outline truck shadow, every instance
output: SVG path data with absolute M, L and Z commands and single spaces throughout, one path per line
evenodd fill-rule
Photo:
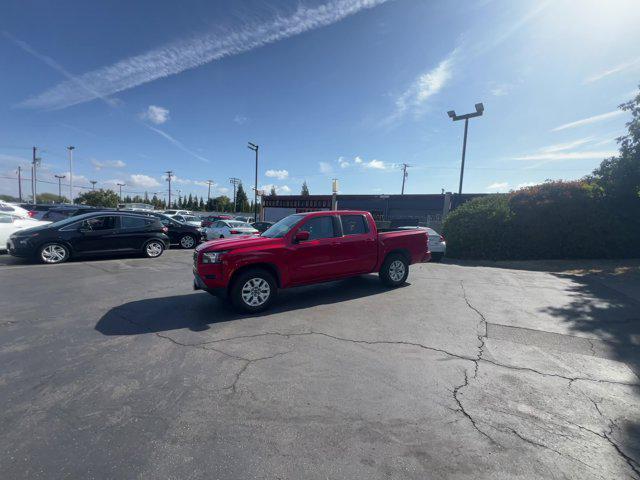
M 295 288 L 280 291 L 273 305 L 267 311 L 255 314 L 244 314 L 236 312 L 228 302 L 222 301 L 204 292 L 194 292 L 189 294 L 146 299 L 131 302 L 112 308 L 97 323 L 94 329 L 105 335 L 131 335 L 156 333 L 187 328 L 193 331 L 207 330 L 211 324 L 233 321 L 249 317 L 258 317 L 272 315 L 322 305 L 338 303 L 389 292 L 388 288 L 382 285 L 377 276 L 369 275 L 334 282 Z

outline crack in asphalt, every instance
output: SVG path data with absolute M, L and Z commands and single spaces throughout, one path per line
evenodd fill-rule
M 265 332 L 257 334 L 232 336 L 205 342 L 191 343 L 181 342 L 168 335 L 153 331 L 148 327 L 119 314 L 124 320 L 180 347 L 187 347 L 213 351 L 242 362 L 241 368 L 237 371 L 231 384 L 222 388 L 235 393 L 239 382 L 242 376 L 251 364 L 291 353 L 294 349 L 284 352 L 279 352 L 269 356 L 252 359 L 232 354 L 212 347 L 211 344 L 246 338 L 255 338 L 267 336 L 279 336 L 287 338 L 298 336 L 321 336 L 336 340 L 357 344 L 376 345 L 402 345 L 411 346 L 443 354 L 450 357 L 474 363 L 474 372 L 471 380 L 465 368 L 464 375 L 464 382 L 454 387 L 452 392 L 453 398 L 458 408 L 450 410 L 460 413 L 469 420 L 473 428 L 493 444 L 504 447 L 483 430 L 478 427 L 478 423 L 464 407 L 459 397 L 460 391 L 469 385 L 470 381 L 476 378 L 480 362 L 486 363 L 510 370 L 531 372 L 542 376 L 559 378 L 569 382 L 569 387 L 576 381 L 582 381 L 630 386 L 640 386 L 639 384 L 584 377 L 573 377 L 541 371 L 528 367 L 521 367 L 503 364 L 483 357 L 486 334 L 486 320 L 483 314 L 469 302 L 462 282 L 460 283 L 466 305 L 480 317 L 478 327 L 484 325 L 485 335 L 478 334 L 479 343 L 477 347 L 478 351 L 475 357 L 455 353 L 439 348 L 426 345 L 420 343 L 401 340 L 364 340 L 341 337 L 324 332 L 313 331 L 284 333 L 280 332 Z M 568 422 L 607 441 L 625 461 L 634 473 L 640 478 L 640 465 L 636 460 L 625 453 L 610 437 L 614 427 L 614 422 L 608 419 L 611 425 L 609 433 L 599 433 L 588 428 L 572 422 Z M 524 437 L 511 427 L 506 428 L 523 441 L 573 459 L 591 468 L 591 466 L 572 456 L 564 454 L 548 446 Z M 506 432 L 490 424 L 486 424 L 499 431 Z M 599 413 L 602 414 L 596 404 L 590 399 Z

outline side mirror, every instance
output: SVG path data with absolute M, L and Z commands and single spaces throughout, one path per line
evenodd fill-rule
M 297 231 L 294 238 L 295 243 L 299 243 L 304 241 L 308 241 L 310 237 L 310 232 L 308 231 Z

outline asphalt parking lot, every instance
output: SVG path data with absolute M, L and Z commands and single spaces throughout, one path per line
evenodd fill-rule
M 382 287 L 375 275 L 283 292 L 272 310 L 256 316 L 240 316 L 207 293 L 192 291 L 191 251 L 170 250 L 158 259 L 128 258 L 71 262 L 53 266 L 33 265 L 0 255 L 0 430 L 0 469 L 3 478 L 375 479 L 380 478 L 524 479 L 555 478 L 606 479 L 640 478 L 640 302 L 626 282 L 599 276 L 458 264 L 424 264 L 412 267 L 408 286 L 390 291 Z

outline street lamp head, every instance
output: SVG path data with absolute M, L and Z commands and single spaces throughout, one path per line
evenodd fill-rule
M 248 142 L 248 148 L 255 151 L 256 150 L 258 149 L 258 145 L 255 144 L 251 142 Z
M 482 114 L 484 111 L 484 107 L 483 103 L 479 103 L 475 104 L 476 113 Z
M 456 115 L 454 110 L 450 110 L 452 111 L 448 111 L 447 114 L 451 119 L 454 119 Z

